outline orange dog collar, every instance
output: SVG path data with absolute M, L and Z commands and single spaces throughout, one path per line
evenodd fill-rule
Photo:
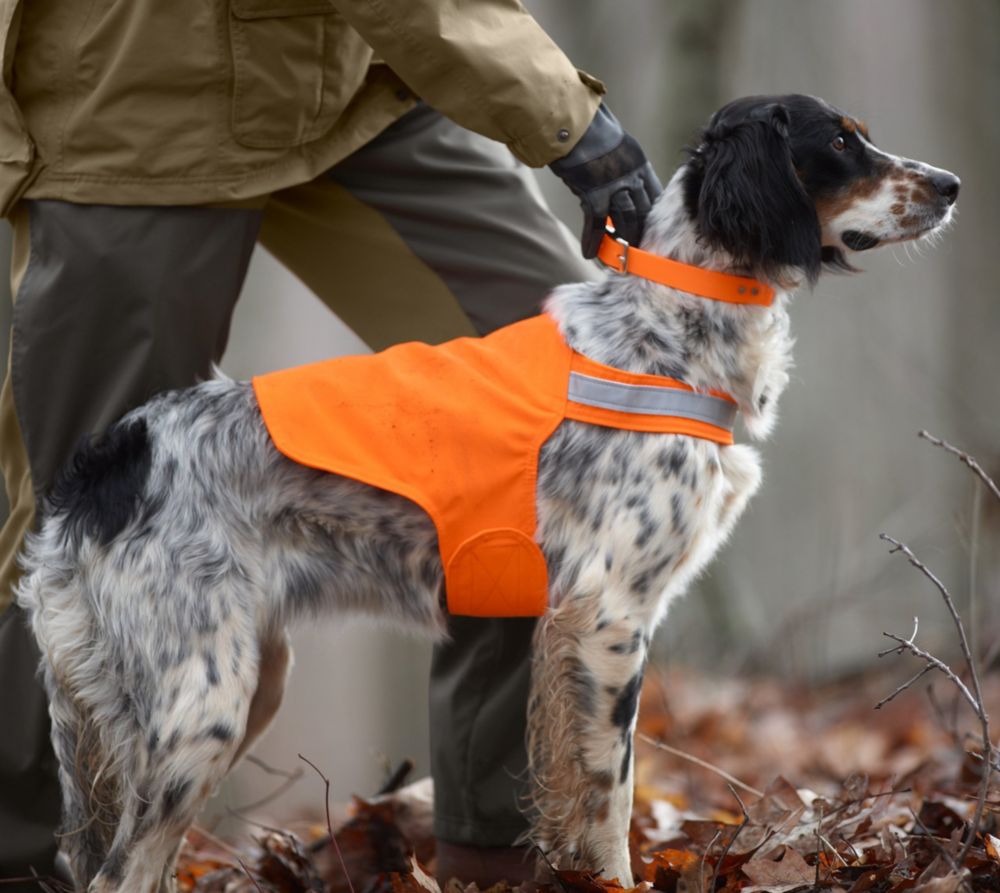
M 774 291 L 770 286 L 753 279 L 704 269 L 686 264 L 633 247 L 623 240 L 615 237 L 613 229 L 608 229 L 598 249 L 597 258 L 605 265 L 617 272 L 637 276 L 705 298 L 729 303 L 766 306 L 770 306 L 774 299 Z

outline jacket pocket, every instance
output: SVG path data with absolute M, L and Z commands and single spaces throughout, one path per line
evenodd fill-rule
M 233 60 L 232 131 L 238 143 L 253 148 L 291 148 L 323 135 L 340 113 L 363 79 L 370 50 L 336 11 L 330 0 L 230 0 L 230 36 Z

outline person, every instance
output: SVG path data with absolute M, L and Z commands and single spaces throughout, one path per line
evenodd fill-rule
M 0 544 L 0 879 L 53 873 L 59 796 L 34 643 L 12 598 L 18 547 L 37 517 L 48 487 L 75 445 L 155 393 L 206 378 L 226 345 L 231 314 L 258 239 L 375 350 L 402 340 L 437 342 L 463 334 L 481 334 L 534 313 L 551 286 L 595 275 L 590 264 L 609 212 L 621 234 L 635 242 L 659 185 L 641 149 L 602 103 L 603 84 L 575 68 L 517 0 L 406 0 L 237 0 L 74 4 L 50 0 L 0 0 L 4 77 L 0 92 L 0 206 L 13 227 L 13 306 L 9 369 L 0 397 L 0 457 L 11 508 Z M 432 767 L 440 875 L 486 882 L 527 872 L 523 852 L 512 845 L 526 825 L 518 807 L 518 780 L 525 767 L 523 734 L 532 621 L 454 618 L 450 643 L 435 650 L 431 687 Z M 546 165 L 561 177 L 585 207 L 581 251 L 547 208 L 528 169 Z

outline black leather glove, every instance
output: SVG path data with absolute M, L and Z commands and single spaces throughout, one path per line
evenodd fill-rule
M 580 200 L 584 216 L 581 244 L 584 257 L 591 258 L 595 256 L 604 233 L 606 217 L 611 216 L 617 235 L 631 244 L 637 244 L 641 237 L 645 220 L 653 202 L 662 190 L 661 184 L 637 141 L 624 131 L 612 112 L 602 103 L 590 125 L 574 148 L 565 156 L 551 163 L 549 167 L 571 190 Z

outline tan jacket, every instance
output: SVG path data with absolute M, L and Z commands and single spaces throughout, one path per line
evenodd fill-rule
M 577 71 L 517 0 L 25 0 L 0 0 L 3 82 L 0 86 L 0 208 L 4 214 L 20 196 L 115 204 L 189 204 L 241 200 L 312 179 L 379 133 L 421 98 L 466 128 L 507 144 L 519 159 L 538 167 L 566 154 L 590 123 L 604 90 L 599 81 Z

